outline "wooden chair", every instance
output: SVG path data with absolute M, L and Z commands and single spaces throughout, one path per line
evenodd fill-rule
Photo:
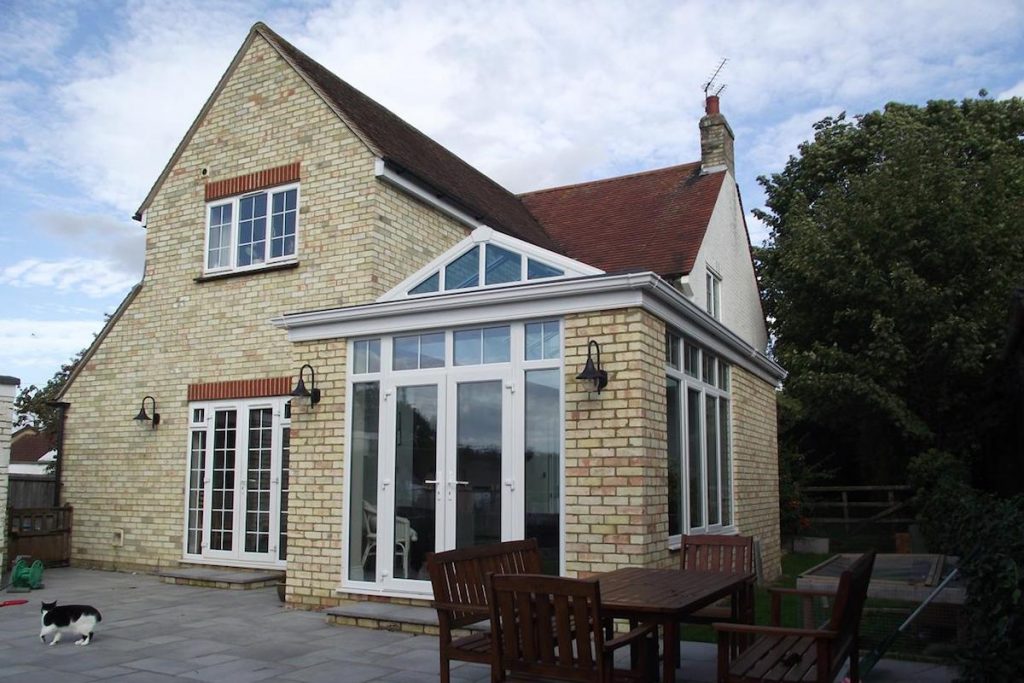
M 450 660 L 456 660 L 492 664 L 491 633 L 475 633 L 454 639 L 451 631 L 490 619 L 488 577 L 492 574 L 537 574 L 541 572 L 541 560 L 536 538 L 427 554 L 426 561 L 434 596 L 433 606 L 437 609 L 439 627 L 440 683 L 448 683 L 450 679 Z
M 539 575 L 496 575 L 492 577 L 490 606 L 493 647 L 492 680 L 504 681 L 509 673 L 516 680 L 547 680 L 610 683 L 614 681 L 654 681 L 657 675 L 657 626 L 645 623 L 620 636 L 605 641 L 605 629 L 611 621 L 602 615 L 599 583 L 595 580 L 585 580 Z M 631 646 L 631 670 L 614 669 L 614 652 L 627 645 Z
M 731 535 L 683 535 L 680 554 L 680 569 L 687 570 L 714 571 L 732 573 L 754 573 L 754 537 Z M 730 621 L 741 623 L 754 623 L 754 584 L 746 586 L 746 594 L 741 603 L 747 607 L 742 614 L 736 611 L 740 601 L 736 599 L 731 600 L 729 604 L 715 604 L 701 609 L 685 617 L 681 622 L 695 624 L 709 624 L 717 622 Z
M 840 576 L 836 592 L 792 589 L 772 589 L 772 626 L 758 626 L 739 624 L 714 624 L 718 635 L 718 683 L 743 683 L 755 681 L 815 681 L 819 683 L 829 683 L 837 677 L 845 660 L 849 658 L 849 681 L 859 683 L 859 653 L 858 630 L 876 553 L 872 551 L 863 555 Z M 821 629 L 805 623 L 805 628 L 788 628 L 779 626 L 782 595 L 796 595 L 807 601 L 820 596 L 835 597 L 830 618 Z M 734 650 L 728 641 L 736 634 L 757 637 L 753 644 L 735 657 L 729 657 Z

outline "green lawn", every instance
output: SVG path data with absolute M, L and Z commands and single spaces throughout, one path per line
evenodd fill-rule
M 769 585 L 783 587 L 795 587 L 797 577 L 802 573 L 828 559 L 831 555 L 817 554 L 798 554 L 790 553 L 782 557 L 782 575 Z M 756 590 L 755 620 L 759 624 L 770 624 L 770 599 L 766 586 L 759 586 Z M 684 626 L 681 636 L 683 640 L 702 642 L 716 642 L 714 631 L 710 626 Z M 798 600 L 791 598 L 783 600 L 781 619 L 783 626 L 801 626 L 798 622 Z

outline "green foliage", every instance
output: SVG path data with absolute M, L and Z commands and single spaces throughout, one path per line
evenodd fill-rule
M 71 360 L 64 364 L 42 388 L 33 385 L 23 388 L 15 399 L 14 407 L 15 411 L 15 427 L 33 425 L 41 431 L 55 433 L 59 414 L 57 409 L 47 403 L 54 401 L 69 377 L 83 357 L 87 349 L 82 349 Z
M 1005 343 L 1009 298 L 1024 276 L 1024 232 L 1021 228 L 1024 179 L 1024 100 L 933 101 L 922 107 L 898 104 L 849 120 L 843 114 L 816 123 L 814 140 L 801 145 L 782 172 L 760 180 L 767 193 L 767 211 L 756 213 L 770 228 L 771 244 L 755 253 L 777 359 L 790 372 L 784 392 L 799 411 L 783 429 L 783 444 L 796 444 L 816 462 L 832 457 L 847 481 L 889 483 L 902 480 L 909 455 L 933 448 L 965 454 L 976 452 L 978 434 L 992 420 L 988 386 Z
M 911 482 L 918 489 L 915 501 L 931 550 L 961 556 L 960 569 L 965 579 L 968 593 L 966 635 L 958 652 L 964 681 L 1019 681 L 1019 668 L 1024 659 L 1024 598 L 1024 495 L 1009 499 L 999 499 L 971 488 L 965 477 L 966 466 L 949 454 L 931 452 L 918 457 L 910 464 Z

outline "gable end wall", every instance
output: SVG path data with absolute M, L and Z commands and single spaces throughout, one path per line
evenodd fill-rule
M 368 303 L 464 236 L 466 230 L 444 216 L 387 188 L 374 177 L 374 156 L 262 37 L 255 38 L 148 206 L 146 268 L 142 288 L 63 396 L 70 404 L 65 439 L 64 500 L 77 507 L 71 559 L 75 565 L 150 569 L 177 565 L 182 553 L 188 434 L 188 385 L 294 376 L 303 362 L 313 362 L 305 347 L 293 345 L 268 320 L 285 312 Z M 204 258 L 206 184 L 296 163 L 301 164 L 298 267 L 199 282 Z M 313 472 L 306 460 L 342 464 L 345 443 L 340 433 L 314 450 L 293 448 L 292 465 L 298 472 Z M 144 395 L 154 395 L 162 421 L 155 431 L 132 420 Z M 344 379 L 317 373 L 325 388 L 344 387 Z M 124 546 L 111 544 L 116 529 L 124 529 Z M 302 524 L 303 510 L 293 510 L 293 520 Z M 297 490 L 308 484 L 297 480 Z

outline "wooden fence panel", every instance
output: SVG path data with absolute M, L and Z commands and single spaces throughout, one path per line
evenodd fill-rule
M 73 511 L 71 506 L 56 508 L 49 507 L 43 508 L 20 509 L 8 508 L 8 556 L 12 562 L 20 555 L 30 556 L 34 560 L 41 560 L 46 566 L 60 566 L 69 564 L 70 560 Z
M 9 484 L 7 505 L 12 508 L 19 509 L 48 507 L 53 504 L 56 485 L 55 477 L 51 475 L 11 474 L 7 476 Z

